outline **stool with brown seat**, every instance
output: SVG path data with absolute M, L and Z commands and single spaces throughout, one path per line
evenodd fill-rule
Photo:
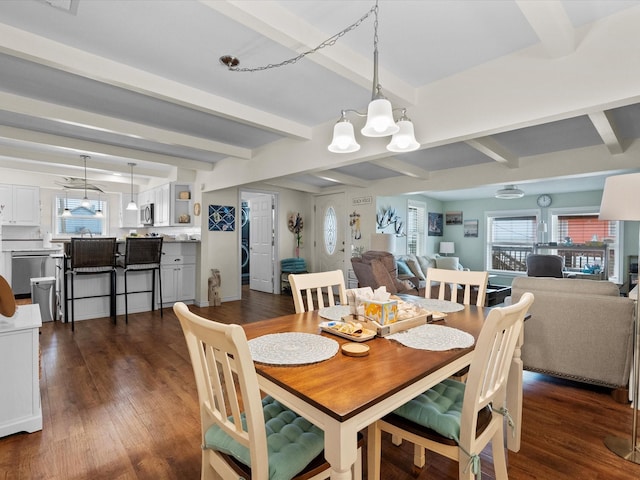
M 74 331 L 75 325 L 75 300 L 108 296 L 110 297 L 110 315 L 113 319 L 114 323 L 116 322 L 116 272 L 115 268 L 116 248 L 116 237 L 108 237 L 106 238 L 71 238 L 69 253 L 70 259 L 70 268 L 66 273 L 71 276 L 71 298 L 65 298 L 65 307 L 67 301 L 71 300 L 71 315 L 72 331 Z M 98 275 L 100 274 L 109 274 L 110 278 L 110 292 L 106 295 L 98 295 L 83 297 L 76 297 L 74 288 L 76 275 Z
M 161 262 L 163 239 L 162 237 L 127 237 L 125 247 L 125 256 L 118 259 L 118 267 L 123 268 L 124 274 L 125 318 L 126 323 L 128 323 L 128 295 L 131 293 L 151 293 L 151 311 L 155 310 L 155 287 L 156 283 L 155 279 L 157 270 L 158 276 L 160 307 L 160 315 L 163 316 L 162 303 L 162 286 L 160 266 Z M 135 272 L 148 271 L 152 271 L 151 290 L 138 290 L 129 292 L 127 279 L 128 273 L 133 271 Z

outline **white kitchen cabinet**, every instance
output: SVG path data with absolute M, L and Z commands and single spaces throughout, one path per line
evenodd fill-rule
M 9 318 L 4 317 L 0 318 L 0 363 L 4 368 L 0 368 L 0 437 L 20 432 L 34 432 L 42 429 L 42 415 L 39 382 L 39 329 L 42 324 L 39 306 L 35 304 L 19 306 L 13 317 Z
M 177 301 L 185 301 L 189 302 L 195 300 L 196 286 L 196 244 L 181 242 L 174 243 L 165 243 L 163 246 L 163 254 L 161 264 L 162 290 L 162 299 L 165 306 L 170 305 Z
M 170 225 L 179 226 L 193 226 L 193 184 L 173 182 L 170 185 Z
M 4 205 L 1 216 L 3 225 L 26 226 L 40 226 L 40 192 L 39 187 L 33 186 L 14 185 L 0 184 L 0 205 Z
M 170 226 L 170 184 L 165 184 L 155 189 L 155 199 L 154 226 Z
M 139 225 L 139 210 L 127 210 L 126 208 L 131 200 L 131 194 L 127 193 L 128 194 L 120 193 L 120 228 L 137 228 Z M 136 195 L 134 194 L 133 201 L 137 201 Z

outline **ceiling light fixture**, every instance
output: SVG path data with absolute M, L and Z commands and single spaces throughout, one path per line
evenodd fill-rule
M 520 198 L 524 196 L 524 191 L 521 190 L 515 187 L 515 185 L 507 185 L 506 187 L 495 192 L 495 198 L 504 199 L 513 199 Z
M 126 208 L 126 210 L 138 210 L 138 207 L 134 200 L 133 187 L 133 167 L 137 164 L 133 163 L 127 163 L 130 167 L 131 171 L 131 198 L 129 203 Z
M 91 207 L 91 203 L 88 198 L 87 195 L 87 178 L 86 165 L 87 159 L 91 157 L 87 155 L 81 155 L 82 160 L 83 158 L 84 164 L 84 197 L 81 203 L 81 207 L 88 209 Z
M 72 214 L 68 207 L 68 192 L 65 188 L 65 198 L 64 209 L 62 215 L 62 217 L 68 217 L 72 216 Z
M 239 68 L 240 60 L 232 55 L 224 55 L 219 58 L 220 63 L 226 66 L 230 71 L 239 72 L 255 72 L 294 64 L 304 57 L 326 47 L 333 46 L 339 38 L 358 27 L 370 16 L 374 13 L 374 63 L 372 97 L 366 114 L 350 109 L 342 110 L 340 118 L 334 127 L 334 133 L 332 142 L 328 147 L 329 151 L 336 153 L 349 153 L 359 150 L 360 146 L 355 139 L 353 126 L 347 118 L 348 112 L 367 118 L 365 126 L 361 130 L 362 135 L 370 137 L 382 137 L 394 135 L 387 147 L 389 151 L 402 153 L 416 150 L 421 146 L 415 139 L 413 123 L 406 115 L 406 108 L 393 108 L 390 101 L 383 96 L 381 86 L 378 81 L 378 0 L 375 5 L 358 20 L 312 49 L 305 51 L 290 59 L 274 64 L 250 68 Z M 396 124 L 393 113 L 397 111 L 402 113 Z
M 366 117 L 366 124 L 361 130 L 362 135 L 369 137 L 383 137 L 392 135 L 391 142 L 386 146 L 389 151 L 402 153 L 417 150 L 420 146 L 415 137 L 413 124 L 406 114 L 406 108 L 393 108 L 392 104 L 382 93 L 382 88 L 379 82 L 378 75 L 378 0 L 372 9 L 375 16 L 374 27 L 373 85 L 372 92 L 372 98 L 366 114 L 350 109 L 342 110 L 340 118 L 334 127 L 333 139 L 327 150 L 336 153 L 348 153 L 358 151 L 360 147 L 355 138 L 353 126 L 347 118 L 347 113 L 352 113 L 362 117 Z M 401 115 L 397 123 L 394 118 L 393 111 L 400 111 Z
M 103 212 L 101 206 L 100 192 L 99 194 L 98 192 L 98 197 L 97 208 L 95 212 L 95 216 L 100 218 L 103 217 Z

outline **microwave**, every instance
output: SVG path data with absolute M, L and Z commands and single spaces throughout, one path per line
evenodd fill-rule
M 148 204 L 140 205 L 140 223 L 145 226 L 154 226 L 154 206 L 153 202 Z

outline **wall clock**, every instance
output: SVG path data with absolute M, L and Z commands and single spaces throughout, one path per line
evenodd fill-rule
M 540 195 L 537 199 L 537 204 L 538 206 L 543 208 L 551 206 L 552 200 L 549 194 L 542 194 L 544 195 Z

